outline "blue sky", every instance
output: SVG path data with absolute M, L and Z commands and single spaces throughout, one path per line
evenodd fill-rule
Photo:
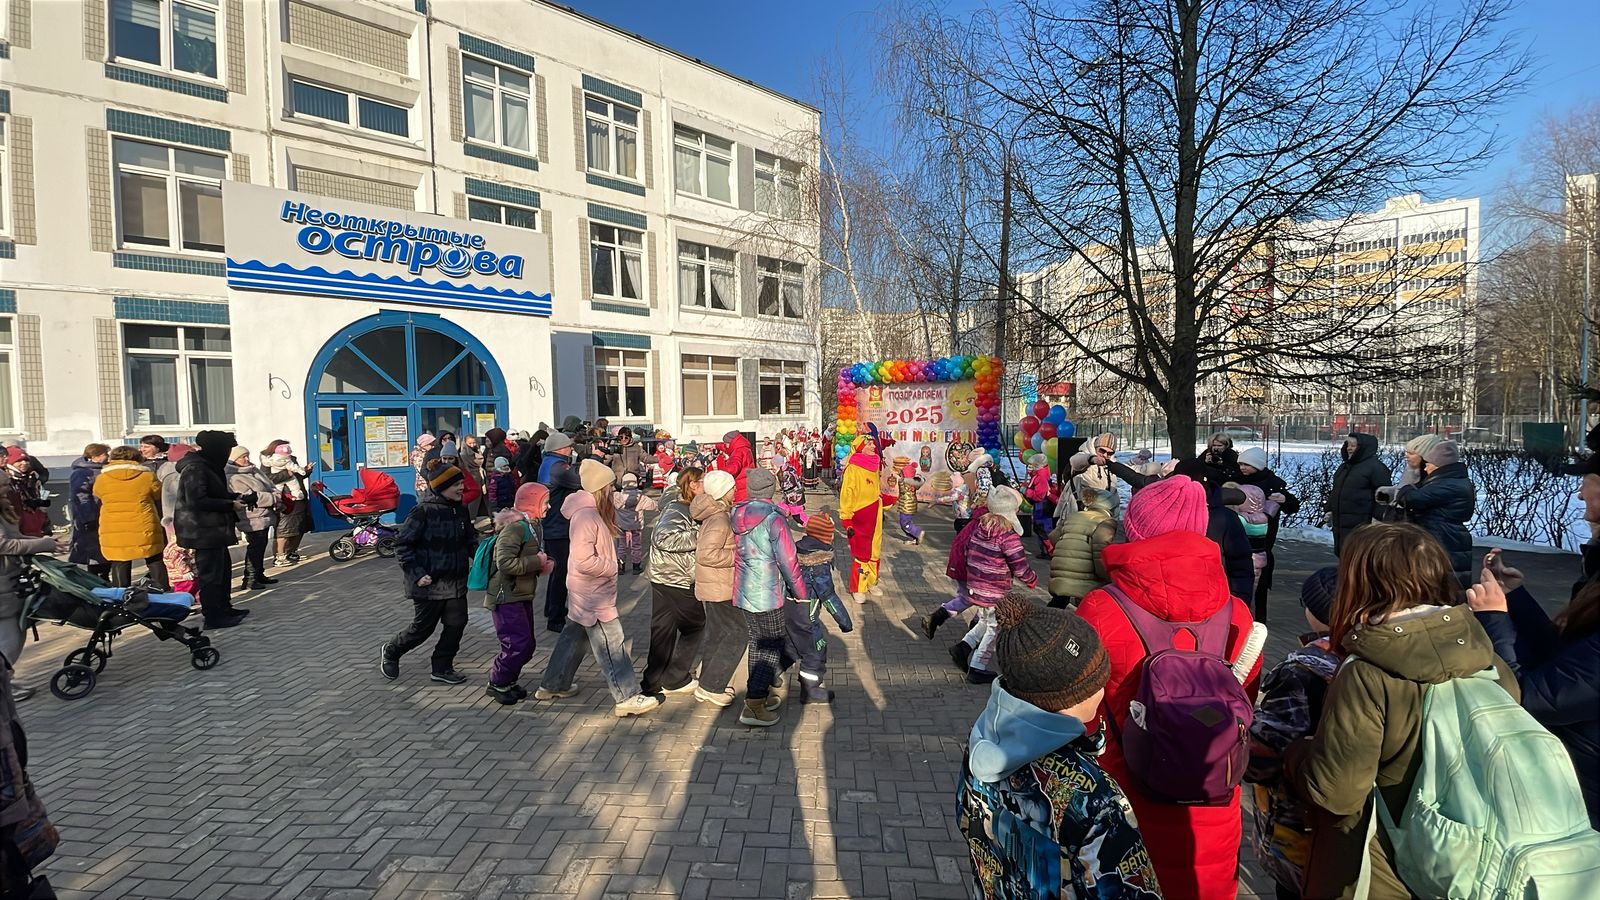
M 584 12 L 746 78 L 807 101 L 814 101 L 813 78 L 819 59 L 838 59 L 860 87 L 869 84 L 875 62 L 874 35 L 878 21 L 878 6 L 858 0 L 809 0 L 805 3 L 763 3 L 746 0 L 566 0 Z M 1600 17 L 1588 3 L 1569 0 L 1524 0 L 1514 15 L 1514 25 L 1538 57 L 1538 68 L 1528 94 L 1504 109 L 1493 124 L 1508 140 L 1506 148 L 1487 169 L 1433 194 L 1487 197 L 1518 165 L 1517 143 L 1545 112 L 1560 112 L 1583 100 L 1600 99 Z

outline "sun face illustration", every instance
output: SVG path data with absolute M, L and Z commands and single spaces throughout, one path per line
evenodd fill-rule
M 977 417 L 976 395 L 975 386 L 971 383 L 962 383 L 953 386 L 949 394 L 949 405 L 952 417 L 955 421 L 964 425 L 975 425 Z

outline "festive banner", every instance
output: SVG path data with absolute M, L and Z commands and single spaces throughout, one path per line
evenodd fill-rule
M 840 370 L 838 382 L 838 421 L 835 436 L 835 456 L 841 464 L 848 456 L 852 440 L 870 423 L 896 444 L 886 455 L 916 463 L 922 473 L 948 472 L 963 465 L 969 450 L 977 445 L 996 452 L 999 447 L 999 385 L 1004 363 L 990 356 L 957 356 L 931 360 L 893 360 L 871 363 L 863 362 Z

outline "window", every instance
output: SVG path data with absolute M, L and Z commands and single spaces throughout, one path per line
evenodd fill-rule
M 804 318 L 804 267 L 799 264 L 766 257 L 758 257 L 759 295 L 758 310 L 760 315 Z
M 224 249 L 221 184 L 227 173 L 224 156 L 121 138 L 113 139 L 113 158 L 115 163 L 118 221 L 121 244 L 221 253 Z
M 754 204 L 756 211 L 791 219 L 800 217 L 799 166 L 769 153 L 755 151 L 754 189 Z
M 585 94 L 587 166 L 589 170 L 606 173 L 632 180 L 638 180 L 637 159 L 639 110 L 598 95 Z
M 14 318 L 8 316 L 0 317 L 0 430 L 15 430 L 19 425 L 17 413 L 18 405 L 17 397 L 16 348 Z
M 408 138 L 410 110 L 404 107 L 293 79 L 291 83 L 291 100 L 294 113 L 349 125 L 353 123 L 359 128 Z
M 726 203 L 732 203 L 733 143 L 729 141 L 681 126 L 674 126 L 674 168 L 676 189 L 681 192 L 705 197 Z
M 492 222 L 535 231 L 539 230 L 538 210 L 511 204 L 468 198 L 468 216 L 469 220 Z
M 218 4 L 213 0 L 111 0 L 112 19 L 110 33 L 112 58 L 136 62 L 211 79 L 217 78 L 217 26 Z
M 123 329 L 131 427 L 232 425 L 235 419 L 232 377 L 231 340 L 228 328 L 143 324 L 124 324 Z
M 648 415 L 646 404 L 647 390 L 647 350 L 614 350 L 598 348 L 594 351 L 598 417 L 645 419 Z
M 595 224 L 590 226 L 590 288 L 592 297 L 638 301 L 644 300 L 643 265 L 642 255 L 643 233 L 624 228 Z
M 724 311 L 735 311 L 735 253 L 731 251 L 687 241 L 679 241 L 679 283 L 680 301 L 681 305 Z
M 732 417 L 738 415 L 738 389 L 737 362 L 735 358 L 698 355 L 683 355 L 682 360 L 683 409 L 685 417 Z
M 760 412 L 761 416 L 782 415 L 804 415 L 805 362 L 764 360 L 759 361 L 760 378 L 759 393 Z
M 526 152 L 530 149 L 529 131 L 531 74 L 464 55 L 462 59 L 463 76 L 465 132 L 468 140 L 499 145 Z

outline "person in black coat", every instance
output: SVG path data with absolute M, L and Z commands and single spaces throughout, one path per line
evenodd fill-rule
M 100 499 L 93 492 L 94 482 L 108 459 L 109 447 L 99 442 L 86 445 L 82 456 L 72 462 L 67 503 L 72 527 L 68 561 L 85 566 L 90 573 L 105 579 L 110 572 L 110 564 L 102 556 L 99 538 Z
M 247 507 L 240 499 L 247 499 L 254 505 L 255 497 L 242 498 L 229 490 L 224 472 L 230 452 L 237 443 L 234 433 L 202 430 L 196 437 L 198 451 L 187 455 L 176 464 L 178 483 L 178 502 L 172 518 L 178 545 L 193 551 L 196 584 L 206 629 L 225 628 L 241 624 L 248 611 L 235 609 L 231 603 L 231 560 L 228 549 L 236 542 L 237 512 Z
M 1258 620 L 1265 620 L 1265 609 L 1275 567 L 1275 546 L 1282 516 L 1296 514 L 1300 508 L 1300 500 L 1290 492 L 1285 481 L 1268 467 L 1267 454 L 1260 448 L 1249 448 L 1239 453 L 1240 484 L 1256 486 L 1270 499 L 1278 503 L 1278 512 L 1269 517 L 1266 539 L 1267 562 L 1257 582 L 1253 612 Z
M 570 550 L 569 521 L 560 509 L 568 497 L 582 489 L 578 465 L 558 465 L 552 467 L 548 509 L 542 523 L 542 534 L 545 554 L 555 566 L 545 581 L 546 587 L 545 610 L 548 631 L 559 633 L 564 629 L 567 615 L 567 597 L 566 576 Z
M 1230 481 L 1237 482 L 1241 473 L 1238 464 L 1239 456 L 1234 448 L 1232 439 L 1221 432 L 1212 435 L 1200 459 L 1212 472 L 1211 478 L 1214 483 L 1219 485 Z
M 550 434 L 542 428 L 533 433 L 530 438 L 519 450 L 514 467 L 520 474 L 523 484 L 537 481 L 542 462 L 544 445 Z
M 1345 538 L 1356 529 L 1371 522 L 1376 504 L 1376 491 L 1391 484 L 1392 473 L 1378 457 L 1378 442 L 1374 434 L 1352 433 L 1345 441 L 1342 449 L 1343 461 L 1335 472 L 1327 507 L 1327 516 L 1334 533 L 1336 555 L 1341 551 Z
M 1474 581 L 1473 540 L 1467 525 L 1476 510 L 1476 488 L 1470 477 L 1458 444 L 1453 441 L 1441 441 L 1423 456 L 1423 478 L 1419 484 L 1403 486 L 1396 490 L 1394 503 L 1407 511 L 1411 520 L 1437 538 L 1447 551 L 1457 578 L 1464 589 Z
M 1565 745 L 1573 762 L 1592 825 L 1600 830 L 1600 543 L 1589 543 L 1582 549 L 1583 577 L 1574 587 L 1568 607 L 1553 621 L 1523 585 L 1522 572 L 1503 565 L 1498 551 L 1492 551 L 1484 561 L 1481 583 L 1468 589 L 1467 599 L 1500 655 L 1516 675 L 1525 708 Z M 1600 523 L 1600 456 L 1597 452 L 1577 468 L 1582 478 L 1579 496 L 1583 503 L 1586 522 Z
M 1244 501 L 1244 495 L 1236 489 L 1223 487 L 1215 478 L 1213 470 L 1200 460 L 1184 460 L 1175 467 L 1174 474 L 1184 475 L 1201 484 L 1206 489 L 1208 509 L 1208 527 L 1206 536 L 1220 548 L 1231 595 L 1253 608 L 1255 573 L 1251 546 L 1239 515 L 1228 506 Z

